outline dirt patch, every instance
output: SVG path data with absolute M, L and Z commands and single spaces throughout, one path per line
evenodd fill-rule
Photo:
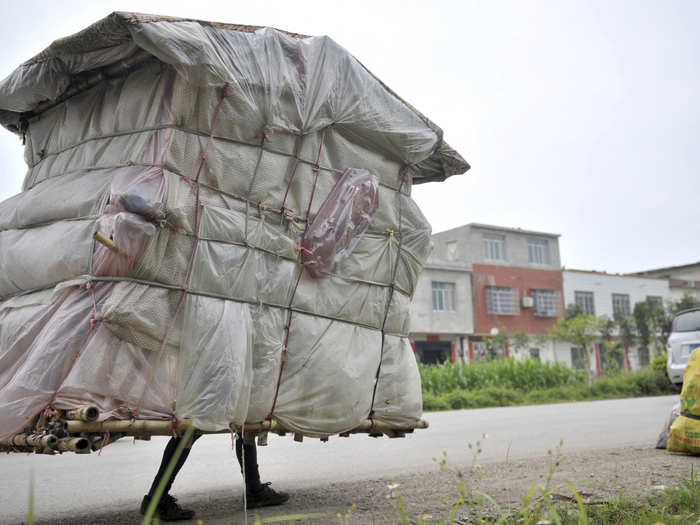
M 503 508 L 518 506 L 530 485 L 544 482 L 552 464 L 559 457 L 554 450 L 550 456 L 483 463 L 476 469 L 472 458 L 447 458 L 450 470 L 441 470 L 437 464 L 434 469 L 405 475 L 390 479 L 382 476 L 359 482 L 341 482 L 291 492 L 291 499 L 285 506 L 256 511 L 262 519 L 270 519 L 287 515 L 314 515 L 294 521 L 298 525 L 339 524 L 338 513 L 344 515 L 354 503 L 352 523 L 363 524 L 371 523 L 382 524 L 394 523 L 398 519 L 397 498 L 386 498 L 393 491 L 388 487 L 392 482 L 399 485 L 393 490 L 395 495 L 399 493 L 412 514 L 429 514 L 435 518 L 448 516 L 458 496 L 458 485 L 460 478 L 469 486 L 487 493 Z M 586 502 L 595 503 L 619 497 L 620 493 L 631 498 L 644 498 L 668 487 L 676 486 L 689 475 L 691 467 L 699 469 L 700 458 L 674 454 L 651 448 L 630 447 L 564 454 L 552 477 L 551 484 L 556 487 L 570 482 L 582 493 Z M 197 511 L 197 517 L 206 525 L 245 524 L 241 494 L 227 491 L 205 493 L 194 493 L 182 498 L 181 504 Z M 38 521 L 45 525 L 114 524 L 141 523 L 136 509 L 139 502 L 134 502 L 134 507 L 123 512 L 99 513 Z M 567 488 L 561 487 L 555 491 L 565 500 L 570 494 Z M 460 522 L 468 523 L 468 510 L 460 510 Z M 255 515 L 253 511 L 248 513 L 248 522 L 253 523 Z

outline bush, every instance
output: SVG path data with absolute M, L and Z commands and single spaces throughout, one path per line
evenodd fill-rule
M 487 361 L 473 364 L 463 363 L 453 365 L 449 363 L 444 363 L 440 365 L 419 365 L 424 392 L 438 395 L 448 393 L 458 389 L 468 390 L 472 391 L 490 387 L 502 387 L 527 392 L 535 389 L 550 388 L 571 384 L 583 384 L 585 376 L 581 371 L 574 370 L 560 363 L 552 363 L 531 359 L 517 361 L 511 358 L 506 360 Z
M 447 392 L 435 393 L 426 391 L 424 386 L 424 410 L 431 411 L 454 409 L 465 409 L 554 403 L 600 399 L 623 398 L 662 395 L 678 393 L 677 388 L 669 382 L 665 372 L 649 369 L 645 369 L 634 372 L 622 372 L 618 375 L 597 379 L 589 388 L 582 382 L 573 382 L 547 388 L 537 388 L 527 391 L 510 387 L 513 375 L 501 374 L 508 379 L 502 385 L 491 385 L 475 389 L 455 388 Z M 437 381 L 441 373 L 451 377 L 441 366 L 433 367 L 440 370 L 436 373 L 424 365 L 422 372 L 429 376 L 432 381 Z M 432 384 L 433 389 L 440 390 L 439 385 Z M 460 384 L 456 380 L 449 384 Z
M 666 374 L 667 354 L 660 354 L 654 356 L 651 360 L 649 368 L 653 370 L 662 372 Z
M 423 393 L 423 411 L 440 411 L 449 410 L 452 408 L 445 398 L 445 396 L 436 396 L 432 394 L 428 393 Z

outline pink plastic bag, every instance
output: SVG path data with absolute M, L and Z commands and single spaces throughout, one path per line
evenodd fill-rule
M 311 276 L 317 278 L 321 277 L 323 273 L 333 273 L 342 259 L 350 255 L 362 235 L 368 227 L 379 206 L 379 184 L 377 178 L 364 169 L 348 168 L 343 174 L 319 209 L 302 240 L 302 260 Z

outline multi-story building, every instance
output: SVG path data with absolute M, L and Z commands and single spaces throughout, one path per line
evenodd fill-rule
M 418 281 L 411 306 L 411 340 L 418 359 L 422 362 L 430 363 L 463 360 L 467 355 L 467 337 L 473 333 L 473 320 L 471 270 L 470 265 L 456 260 L 441 260 L 434 253 L 428 261 Z
M 563 311 L 561 267 L 557 234 L 538 232 L 473 223 L 433 235 L 435 247 L 432 259 L 445 265 L 462 267 L 465 273 L 471 271 L 473 314 L 472 331 L 461 333 L 455 351 L 456 356 L 474 360 L 486 355 L 486 337 L 499 333 L 515 334 L 522 331 L 532 336 L 541 336 L 538 342 L 522 350 L 532 355 L 552 359 L 554 348 L 544 337 Z M 440 281 L 436 281 L 435 268 L 429 268 L 424 285 L 430 280 L 433 312 L 441 305 L 434 301 L 441 296 Z M 514 350 L 506 344 L 496 350 L 506 357 Z M 415 337 L 417 352 L 420 344 L 431 342 Z
M 565 305 L 576 304 L 585 312 L 596 317 L 604 316 L 613 319 L 619 316 L 626 317 L 632 316 L 635 304 L 649 300 L 661 304 L 670 297 L 669 280 L 658 278 L 610 274 L 603 272 L 572 270 L 563 270 L 564 299 Z M 649 362 L 649 349 L 637 346 L 623 348 L 618 364 L 619 368 L 634 369 L 646 366 Z M 569 351 L 571 365 L 576 368 L 583 367 L 582 349 L 563 343 L 557 343 L 557 349 L 562 348 L 561 355 Z M 601 341 L 594 343 L 595 358 L 591 360 L 590 366 L 599 376 L 605 364 L 605 353 L 601 351 Z
M 488 354 L 487 344 L 498 340 L 497 334 L 507 334 L 510 342 L 489 349 L 502 357 L 536 357 L 580 368 L 586 363 L 583 350 L 565 341 L 554 341 L 549 335 L 550 330 L 565 311 L 565 305 L 577 304 L 586 312 L 597 317 L 630 317 L 637 302 L 650 300 L 662 303 L 671 298 L 676 299 L 689 292 L 700 299 L 700 263 L 654 270 L 632 275 L 619 275 L 600 272 L 561 269 L 558 234 L 473 223 L 432 235 L 434 249 L 418 282 L 411 307 L 411 338 L 417 357 L 424 362 L 479 360 Z M 643 368 L 649 361 L 649 348 L 632 346 L 614 354 L 620 367 L 630 369 Z M 606 366 L 607 345 L 598 340 L 593 346 L 595 355 L 590 361 L 591 370 L 599 375 Z M 513 348 L 517 333 L 527 334 L 521 347 Z
M 632 275 L 655 277 L 668 279 L 670 290 L 670 298 L 674 300 L 682 299 L 683 295 L 687 294 L 700 300 L 700 262 L 695 263 L 655 269 L 639 272 Z

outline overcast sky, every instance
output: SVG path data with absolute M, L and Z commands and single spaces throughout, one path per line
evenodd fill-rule
M 208 2 L 150 1 L 30 2 L 4 2 L 0 24 L 0 78 L 58 38 L 79 30 L 118 9 L 255 25 L 268 25 L 310 35 L 328 35 L 345 47 L 390 87 L 444 129 L 444 138 L 468 160 L 473 169 L 445 182 L 416 186 L 414 196 L 436 231 L 474 222 L 559 233 L 562 263 L 569 268 L 627 272 L 700 261 L 700 179 L 695 163 L 700 147 L 700 1 L 584 1 L 326 2 Z M 25 168 L 18 138 L 0 129 L 0 201 L 20 191 Z

